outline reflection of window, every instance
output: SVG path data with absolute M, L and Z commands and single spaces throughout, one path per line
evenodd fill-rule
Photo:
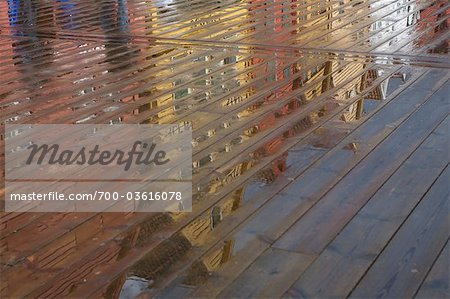
M 310 72 L 310 78 L 314 76 L 314 75 L 318 73 L 318 67 L 315 67 L 311 69 Z
M 223 60 L 223 64 L 228 64 L 235 63 L 237 60 L 237 56 L 229 56 L 231 57 L 227 57 Z
M 346 99 L 348 99 L 355 96 L 356 94 L 357 93 L 353 90 L 349 90 L 351 91 L 346 91 L 345 95 Z
M 215 228 L 222 220 L 222 212 L 221 207 L 217 206 L 214 206 L 211 212 L 211 222 L 212 228 Z
M 418 13 L 415 13 L 408 15 L 407 22 L 407 26 L 413 25 L 417 22 L 418 18 Z
M 174 92 L 174 98 L 176 99 L 180 99 L 189 94 L 190 92 L 190 88 L 183 88 L 185 89 L 181 89 Z
M 302 77 L 297 77 L 299 78 L 294 79 L 293 84 L 293 88 L 291 89 L 295 90 L 301 87 L 302 85 L 303 87 L 303 82 Z
M 187 130 L 190 130 L 192 127 L 192 123 L 188 121 L 182 121 L 184 122 L 180 122 L 176 125 L 171 126 L 169 130 L 169 133 L 172 134 L 176 134 L 184 132 Z

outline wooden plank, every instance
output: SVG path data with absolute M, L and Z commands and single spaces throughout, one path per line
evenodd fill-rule
M 16 285 L 20 282 L 21 288 L 16 289 L 14 295 L 19 296 L 25 295 L 19 292 L 29 292 L 37 287 L 44 288 L 47 284 L 53 286 L 56 284 L 55 277 L 64 276 L 71 272 L 77 272 L 80 266 L 85 264 L 86 260 L 95 259 L 102 252 L 111 248 L 116 248 L 119 240 L 118 236 L 125 238 L 131 226 L 140 219 L 128 217 L 118 218 L 116 213 L 106 213 L 104 214 L 97 214 L 61 236 L 56 236 L 54 239 L 48 240 L 48 244 L 40 248 L 35 249 L 32 255 L 27 256 L 25 263 L 21 263 L 9 268 L 3 272 L 2 280 L 7 280 L 10 285 Z M 97 261 L 97 264 L 91 264 L 92 267 L 97 267 L 101 264 Z M 117 224 L 127 220 L 126 226 Z M 102 227 L 100 230 L 97 226 L 100 222 Z M 126 243 L 121 246 L 126 247 Z M 12 293 L 12 289 L 8 292 Z
M 448 148 L 449 137 L 447 133 L 450 122 L 449 116 L 444 123 L 429 137 L 377 192 L 335 239 L 303 274 L 287 293 L 293 296 L 299 295 L 310 297 L 346 297 L 364 274 L 400 226 L 444 169 L 449 164 Z
M 159 294 L 158 298 L 166 298 L 175 299 L 188 298 L 190 294 L 195 290 L 191 287 L 179 286 L 179 285 L 169 289 L 164 290 L 164 292 L 160 294 Z
M 277 298 L 293 283 L 299 272 L 302 272 L 311 262 L 315 257 L 273 248 L 269 248 L 259 257 L 241 274 L 227 287 L 219 294 L 218 298 Z
M 327 194 L 302 217 L 276 242 L 275 247 L 307 254 L 319 254 L 377 190 L 395 171 L 403 162 L 448 114 L 448 95 L 447 84 L 444 84 L 428 101 L 377 147 L 347 175 L 342 178 Z M 337 165 L 342 168 L 343 158 L 330 165 L 324 166 L 339 177 L 339 171 L 334 167 Z M 296 196 L 313 196 L 317 198 L 317 195 L 304 194 L 301 190 Z M 320 181 L 322 177 L 318 176 L 316 180 Z
M 121 246 L 115 246 L 105 247 L 103 251 L 99 251 L 95 257 L 90 257 L 85 259 L 83 264 L 79 265 L 79 267 L 74 267 L 70 273 L 62 273 L 54 278 L 52 279 L 53 284 L 50 288 L 35 289 L 31 294 L 27 294 L 26 297 L 33 298 L 64 298 L 70 294 L 77 286 L 85 281 L 87 275 L 94 272 L 95 269 L 101 265 L 113 263 L 116 259 Z
M 30 245 L 32 244 L 27 244 Z M 45 239 L 45 238 L 44 237 L 44 239 Z
M 374 19 L 370 23 L 371 26 L 366 26 L 356 30 L 351 24 L 343 28 L 348 30 L 352 30 L 354 31 L 343 38 L 341 37 L 333 47 L 336 48 L 340 48 L 349 49 L 345 46 L 351 41 L 360 40 L 370 41 L 370 46 L 372 46 L 381 43 L 376 40 L 392 40 L 397 35 L 407 30 L 415 29 L 417 32 L 417 27 L 419 27 L 421 23 L 417 23 L 406 28 L 402 26 L 414 13 L 418 13 L 422 10 L 427 9 L 432 5 L 436 5 L 436 1 L 431 2 L 420 2 L 417 6 L 407 10 L 402 9 L 400 10 L 393 10 L 395 13 Z M 328 48 L 333 48 L 328 45 L 321 45 L 316 42 L 315 46 L 320 46 Z M 352 48 L 352 50 L 364 50 L 357 46 Z M 425 18 L 421 18 L 421 22 L 427 22 L 428 16 Z
M 331 147 L 346 135 L 342 130 L 335 130 L 329 127 L 327 130 L 321 129 L 305 139 L 303 146 L 297 146 L 289 156 L 289 166 L 284 175 L 280 176 L 273 182 L 266 185 L 262 185 L 256 182 L 252 182 L 246 183 L 242 191 L 242 199 L 241 206 L 231 214 L 224 218 L 218 227 L 208 233 L 208 237 L 202 245 L 201 248 L 202 255 L 198 255 L 186 263 L 182 271 L 171 271 L 170 275 L 166 278 L 162 278 L 158 281 L 165 287 L 158 295 L 162 298 L 183 298 L 177 297 L 173 294 L 178 294 L 178 291 L 171 289 L 178 289 L 179 286 L 182 287 L 185 277 L 184 273 L 190 272 L 189 267 L 192 267 L 194 261 L 196 261 L 218 242 L 238 225 L 244 221 L 256 210 L 277 193 L 281 189 L 291 182 L 290 174 L 298 173 L 305 169 L 314 161 L 325 153 L 325 149 L 313 146 L 321 141 L 325 135 L 334 134 L 327 144 L 320 144 L 321 147 L 325 146 Z M 190 292 L 194 291 L 192 287 L 188 291 Z
M 227 281 L 232 280 L 278 237 L 301 215 L 315 203 L 310 197 L 301 197 L 302 194 L 322 194 L 326 192 L 326 187 L 334 180 L 338 179 L 333 172 L 328 172 L 326 168 L 317 167 L 323 163 L 327 164 L 336 160 L 346 160 L 341 164 L 341 173 L 348 171 L 366 155 L 372 147 L 380 142 L 398 126 L 411 113 L 433 93 L 433 89 L 441 85 L 444 81 L 437 82 L 440 78 L 445 77 L 445 72 L 431 72 L 426 78 L 422 78 L 411 86 L 398 97 L 377 113 L 357 130 L 351 134 L 334 149 L 311 168 L 296 178 L 295 182 L 281 192 L 262 207 L 257 214 L 253 215 L 225 238 L 230 239 L 235 238 L 237 246 L 234 258 L 234 262 L 223 266 L 218 275 L 213 277 L 203 286 L 199 288 L 195 295 L 201 297 L 212 297 L 217 295 L 223 288 Z M 340 148 L 353 141 L 372 145 L 361 149 L 356 153 L 346 151 L 342 152 Z M 338 151 L 347 155 L 334 156 Z M 326 174 L 329 180 L 324 179 Z
M 448 297 L 450 293 L 450 289 L 449 285 L 450 279 L 449 267 L 450 263 L 450 242 L 447 242 L 447 244 L 436 261 L 435 261 L 434 265 L 426 277 L 417 294 L 414 298 L 426 299 L 430 299 L 434 298 L 437 299 L 444 298 Z
M 81 114 L 82 112 L 86 115 L 97 112 L 94 110 L 90 109 L 88 110 L 81 111 L 78 117 L 82 117 Z M 132 106 L 135 108 L 139 107 L 133 104 L 135 103 L 130 103 L 126 106 L 129 111 L 133 110 Z M 202 30 L 200 33 L 204 33 L 196 36 L 198 38 L 202 36 L 204 36 L 205 31 Z M 237 24 L 241 25 L 242 24 L 242 20 L 240 20 L 236 19 Z M 160 77 L 164 77 L 164 80 L 167 80 L 167 76 L 162 76 L 164 75 L 159 73 Z M 140 104 L 146 104 L 148 100 L 147 98 L 144 102 L 146 103 L 142 103 L 142 99 Z M 122 82 L 118 81 L 120 82 L 114 82 L 117 83 L 113 85 L 115 85 L 120 84 L 118 83 L 122 84 Z M 107 117 L 109 119 L 113 116 L 109 114 Z M 225 33 L 227 34 L 222 34 L 222 36 L 230 34 L 230 32 Z M 268 9 L 272 10 L 274 6 L 268 8 Z M 238 32 L 242 30 L 242 28 L 238 28 Z M 180 71 L 180 67 L 178 67 L 177 71 Z M 99 117 L 103 120 L 103 115 Z M 221 36 L 217 36 L 214 38 L 218 38 Z M 98 111 L 99 107 L 96 107 L 97 111 Z M 133 64 L 138 64 L 133 61 Z M 61 122 L 63 120 L 59 119 L 60 123 Z M 253 24 L 249 25 L 253 27 Z M 175 55 L 172 52 L 171 55 Z M 139 75 L 140 76 L 142 72 L 140 72 Z M 66 117 L 66 121 L 70 121 L 67 119 Z M 137 82 L 136 78 L 134 81 Z M 90 96 L 93 97 L 92 93 Z M 140 62 L 139 64 L 143 61 L 138 61 Z M 145 82 L 148 83 L 148 80 Z M 110 83 L 112 82 L 108 82 L 106 83 Z M 41 117 L 43 117 L 42 114 Z M 380 2 L 382 1 L 377 1 Z M 240 27 L 242 26 L 237 26 Z M 227 30 L 228 31 L 229 27 Z
M 27 244 L 30 245 L 32 244 Z M 45 239 L 45 238 L 44 237 L 44 239 Z
M 450 168 L 448 166 L 421 202 L 402 226 L 388 245 L 351 294 L 351 298 L 372 297 L 410 298 L 415 294 L 424 278 L 447 241 L 449 236 L 448 227 L 449 217 L 448 208 L 450 193 L 448 186 L 450 178 Z
M 2 239 L 8 235 L 16 232 L 30 223 L 34 220 L 43 216 L 43 213 L 34 213 L 30 215 L 29 213 L 2 213 L 0 217 L 0 225 L 1 229 L 0 234 L 0 239 Z M 1 198 L 1 193 L 0 196 Z
M 298 142 L 299 141 L 292 138 L 288 143 L 287 145 L 292 144 L 286 148 L 288 148 L 294 144 Z M 383 78 L 379 78 L 377 82 L 381 82 L 385 77 L 389 76 L 389 74 L 393 72 L 390 69 L 389 73 L 385 74 Z M 199 213 L 202 212 L 203 208 L 199 206 L 197 212 L 193 212 L 195 213 Z M 249 171 L 244 175 L 247 175 L 253 171 L 254 171 L 253 169 Z M 217 196 L 215 197 L 224 196 L 219 193 L 215 195 Z M 345 105 L 340 108 L 343 109 L 346 107 Z M 374 85 L 374 86 L 379 83 L 373 83 Z M 204 204 L 207 202 L 203 201 L 202 204 Z M 195 215 L 194 213 L 194 215 L 189 218 L 193 218 Z M 103 281 L 106 279 L 102 278 Z M 243 176 L 244 178 L 246 177 L 244 176 Z M 116 268 L 119 269 L 119 267 Z M 266 163 L 265 161 L 264 164 Z M 227 191 L 230 192 L 232 191 Z M 164 234 L 167 235 L 169 234 Z M 155 241 L 158 242 L 160 241 Z M 85 288 L 88 289 L 90 288 Z M 336 114 L 338 114 L 337 112 Z M 97 283 L 96 285 L 98 285 Z
M 68 213 L 54 214 L 54 213 L 40 221 L 37 219 L 32 226 L 28 226 L 17 233 L 13 233 L 3 239 L 7 248 L 0 256 L 2 263 L 7 263 L 14 264 L 19 260 L 37 251 L 59 236 L 69 233 L 73 227 L 81 224 L 82 220 L 86 220 L 87 213 Z M 95 226 L 95 220 L 91 229 L 99 229 L 99 225 Z

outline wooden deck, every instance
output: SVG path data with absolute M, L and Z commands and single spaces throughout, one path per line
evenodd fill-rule
M 234 244 L 233 257 L 208 279 L 206 283 L 198 288 L 187 287 L 182 280 L 168 288 L 163 294 L 169 298 L 186 296 L 201 297 L 245 298 L 306 297 L 324 298 L 333 297 L 375 297 L 408 298 L 416 296 L 427 298 L 445 298 L 448 294 L 448 263 L 449 213 L 449 119 L 448 83 L 445 72 L 432 71 L 422 74 L 399 94 L 389 99 L 366 119 L 327 149 L 311 149 L 309 145 L 300 145 L 291 150 L 294 155 L 306 155 L 308 161 L 289 167 L 281 180 L 287 180 L 275 195 L 265 196 L 264 187 L 254 199 L 262 202 L 259 207 L 242 215 L 236 216 L 224 225 L 234 225 L 239 218 L 243 220 L 227 234 L 223 234 L 223 240 L 232 240 Z M 213 254 L 217 247 L 208 252 Z
M 445 298 L 449 296 L 450 98 L 448 47 L 449 4 L 445 1 L 362 0 L 358 1 L 230 1 L 88 1 L 81 0 L 61 2 L 35 1 L 27 6 L 16 1 L 0 1 L 0 109 L 2 129 L 5 123 L 170 123 L 193 128 L 193 213 L 25 213 L 0 213 L 1 298 L 131 298 L 141 293 L 139 298 L 273 298 L 286 297 Z M 132 283 L 145 287 L 137 292 Z
M 397 123 L 386 131 L 386 127 L 392 124 L 391 112 L 412 98 L 398 99 L 380 111 L 307 169 L 227 238 L 235 238 L 240 252 L 229 266 L 225 266 L 207 285 L 198 291 L 198 295 L 226 297 L 278 297 L 283 294 L 294 297 L 381 297 L 403 298 L 415 295 L 430 270 L 439 256 L 443 252 L 448 241 L 448 200 L 449 196 L 448 141 L 448 88 L 441 86 L 439 91 L 433 95 L 417 109 L 411 109 L 404 119 L 395 118 Z M 434 284 L 435 291 L 448 292 L 448 280 L 442 271 L 444 276 Z M 380 122 L 380 129 L 375 132 L 371 127 L 370 121 Z M 345 146 L 351 142 L 357 143 L 357 149 L 353 151 Z

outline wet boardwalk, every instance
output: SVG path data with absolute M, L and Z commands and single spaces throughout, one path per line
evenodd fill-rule
M 337 297 L 444 298 L 449 296 L 449 113 L 449 5 L 447 1 L 363 0 L 358 1 L 234 0 L 124 1 L 11 1 L 0 1 L 0 111 L 2 127 L 7 123 L 127 123 L 174 124 L 193 129 L 193 212 L 184 214 L 114 213 L 1 213 L 0 259 L 1 263 L 0 293 L 2 298 L 97 298 L 154 298 L 218 298 Z

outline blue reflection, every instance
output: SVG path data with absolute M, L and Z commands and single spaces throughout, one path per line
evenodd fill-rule
M 129 21 L 128 11 L 127 4 L 126 0 L 119 0 L 118 3 L 119 4 L 117 22 L 122 31 L 128 31 Z
M 64 18 L 64 23 L 62 26 L 63 29 L 75 29 L 76 25 L 74 21 L 74 16 L 78 15 L 77 14 L 76 5 L 71 1 L 73 0 L 58 0 L 56 1 L 60 4 L 60 8 L 63 12 Z
M 13 28 L 19 25 L 36 25 L 36 10 L 32 2 L 33 1 L 9 0 L 8 0 L 8 4 L 9 10 L 8 12 L 10 24 Z
M 18 64 L 17 69 L 24 74 L 23 79 L 30 88 L 40 87 L 48 79 L 36 80 L 29 80 L 34 77 L 42 70 L 42 60 L 36 59 L 38 57 L 50 56 L 53 52 L 52 46 L 48 39 L 41 38 L 38 33 L 39 27 L 44 22 L 37 20 L 46 20 L 42 16 L 43 10 L 38 9 L 37 1 L 25 0 L 8 0 L 8 10 L 9 20 L 12 31 L 12 37 L 13 41 L 12 45 L 15 54 L 14 58 L 20 57 Z M 55 26 L 51 23 L 47 23 L 46 26 Z M 47 61 L 47 68 L 51 61 Z
M 108 14 L 102 15 L 101 20 L 101 25 L 105 32 L 112 32 L 116 34 L 120 34 L 127 35 L 129 32 L 129 20 L 128 9 L 126 0 L 117 0 L 117 10 L 115 14 Z M 110 2 L 104 2 L 103 6 L 105 10 L 109 8 L 111 4 Z

